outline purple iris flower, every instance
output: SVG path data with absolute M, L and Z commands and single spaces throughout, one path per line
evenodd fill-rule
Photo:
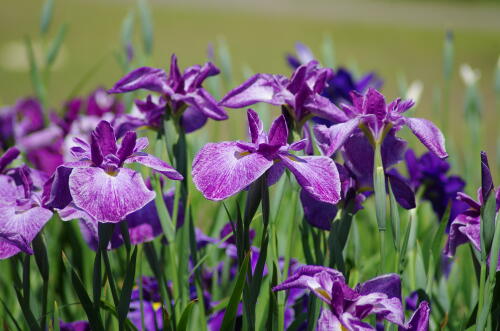
M 375 314 L 378 320 L 384 319 L 399 326 L 401 330 L 428 330 L 428 311 L 426 302 L 418 312 L 418 316 L 414 320 L 415 314 L 408 323 L 404 323 L 404 316 L 401 298 L 401 281 L 399 276 L 395 274 L 382 275 L 366 282 L 357 285 L 354 290 L 348 287 L 342 274 L 336 270 L 320 266 L 307 265 L 298 268 L 294 274 L 282 283 L 272 289 L 275 291 L 298 289 L 309 289 L 329 306 L 323 309 L 318 322 L 317 330 L 375 330 L 374 327 L 363 321 L 368 315 Z
M 452 257 L 455 255 L 457 247 L 468 242 L 470 242 L 477 251 L 481 251 L 481 231 L 480 227 L 481 217 L 481 208 L 484 203 L 482 192 L 482 188 L 480 188 L 477 193 L 478 201 L 475 201 L 474 199 L 462 192 L 458 193 L 457 198 L 467 204 L 469 208 L 465 211 L 457 216 L 452 222 L 450 227 L 448 239 L 444 251 L 447 256 Z M 496 194 L 496 212 L 498 213 L 500 206 L 500 186 L 499 188 L 490 190 L 491 194 Z M 500 262 L 497 267 L 497 271 L 500 271 Z
M 428 152 L 417 158 L 413 150 L 408 149 L 405 155 L 405 159 L 410 179 L 415 191 L 422 187 L 423 191 L 422 198 L 429 201 L 439 220 L 441 220 L 450 202 L 451 206 L 449 222 L 455 219 L 457 215 L 468 209 L 468 205 L 462 201 L 456 198 L 458 192 L 463 191 L 465 183 L 461 177 L 452 175 L 448 177 L 447 173 L 451 167 L 448 162 L 437 157 L 435 154 Z
M 340 200 L 340 184 L 339 175 L 334 162 L 330 158 L 321 156 L 295 156 L 289 151 L 299 151 L 305 148 L 305 140 L 287 144 L 288 130 L 285 118 L 283 114 L 274 120 L 268 133 L 264 132 L 263 125 L 255 111 L 249 109 L 247 113 L 251 142 L 231 141 L 216 143 L 210 143 L 204 146 L 194 158 L 192 173 L 194 183 L 207 199 L 214 200 L 222 200 L 244 189 L 268 171 L 267 183 L 272 184 L 276 182 L 287 168 L 292 172 L 301 186 L 317 200 L 334 204 Z
M 314 116 L 317 116 L 334 123 L 343 122 L 348 119 L 344 113 L 339 109 L 329 100 L 321 94 L 325 87 L 328 80 L 332 77 L 333 73 L 332 69 L 326 68 L 320 68 L 317 61 L 311 61 L 306 64 L 302 65 L 295 70 L 290 79 L 281 75 L 259 74 L 253 76 L 241 85 L 232 90 L 221 100 L 220 105 L 231 108 L 243 108 L 261 102 L 267 103 L 278 106 L 284 106 L 288 110 L 287 115 L 291 117 L 296 124 L 295 129 L 300 133 L 306 121 Z
M 362 130 L 372 145 L 381 144 L 388 133 L 397 131 L 401 129 L 405 124 L 429 150 L 441 158 L 446 158 L 448 155 L 445 149 L 445 139 L 442 133 L 432 122 L 425 119 L 406 117 L 402 114 L 413 106 L 413 100 L 404 101 L 397 99 L 387 105 L 384 97 L 380 92 L 370 87 L 364 96 L 354 92 L 352 94 L 353 105 L 342 104 L 342 108 L 345 112 L 346 120 L 341 121 L 342 123 L 336 124 L 329 127 L 325 125 L 318 125 L 314 129 L 318 144 L 323 154 L 330 156 L 334 153 L 346 142 L 348 138 Z
M 183 180 L 182 176 L 167 163 L 149 154 L 142 152 L 148 145 L 148 139 L 144 137 L 137 139 L 135 132 L 130 131 L 125 134 L 120 144 L 117 144 L 115 133 L 109 122 L 101 121 L 91 135 L 91 143 L 89 144 L 80 139 L 75 139 L 79 146 L 72 147 L 72 153 L 78 161 L 66 163 L 58 167 L 56 171 L 47 182 L 44 187 L 44 203 L 46 207 L 61 209 L 71 205 L 83 211 L 99 222 L 107 222 L 116 223 L 121 221 L 128 215 L 142 208 L 155 198 L 155 193 L 147 188 L 140 174 L 132 169 L 123 167 L 125 164 L 138 163 L 150 168 L 173 180 Z
M 382 87 L 383 82 L 373 73 L 369 73 L 356 80 L 351 72 L 344 68 L 340 67 L 335 71 L 333 76 L 328 80 L 326 85 L 321 94 L 337 105 L 341 103 L 352 103 L 351 92 L 354 91 L 361 93 L 365 92 L 368 87 L 372 87 L 378 89 Z M 299 42 L 295 44 L 296 56 L 289 54 L 287 56 L 287 63 L 294 69 L 315 59 L 314 55 L 310 49 L 305 45 Z M 320 124 L 323 121 L 319 120 Z
M 136 100 L 136 105 L 144 117 L 141 125 L 146 125 L 157 128 L 167 108 L 171 111 L 171 115 L 175 118 L 180 118 L 180 123 L 186 132 L 191 132 L 203 127 L 208 117 L 217 120 L 224 120 L 228 118 L 227 114 L 224 109 L 219 106 L 216 101 L 202 86 L 203 81 L 208 77 L 217 75 L 220 71 L 211 61 L 202 66 L 198 65 L 187 67 L 182 75 L 176 62 L 178 57 L 172 54 L 170 70 L 168 77 L 164 70 L 148 67 L 142 67 L 132 71 L 116 83 L 109 93 L 123 93 L 143 89 L 159 93 L 160 97 L 156 99 L 149 95 L 145 101 Z
M 31 133 L 39 130 L 43 128 L 44 123 L 42 106 L 36 98 L 24 98 L 19 100 L 12 106 L 0 108 L 0 145 L 2 148 L 6 148 L 14 144 L 14 141 Z
M 0 259 L 6 259 L 22 251 L 28 254 L 33 254 L 31 243 L 52 216 L 52 212 L 42 207 L 40 192 L 43 182 L 46 178 L 35 170 L 29 168 L 25 165 L 15 168 L 5 169 L 11 162 L 18 157 L 20 153 L 18 149 L 14 147 L 7 150 L 0 158 Z

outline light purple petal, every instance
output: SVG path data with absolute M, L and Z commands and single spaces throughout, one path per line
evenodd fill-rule
M 344 329 L 338 318 L 327 308 L 322 308 L 321 314 L 317 322 L 317 331 L 324 331 L 329 330 L 333 331 L 342 330 Z
M 417 118 L 406 118 L 406 124 L 419 140 L 432 152 L 441 158 L 446 158 L 448 155 L 445 148 L 445 140 L 444 136 L 440 130 L 430 121 L 425 119 Z
M 247 115 L 249 130 L 250 137 L 253 143 L 255 144 L 261 142 L 261 139 L 260 139 L 263 135 L 263 124 L 258 115 L 253 109 L 248 109 L 247 111 Z
M 174 169 L 174 168 L 164 161 L 160 159 L 155 156 L 145 153 L 139 152 L 126 159 L 124 163 L 132 163 L 136 162 L 141 164 L 154 170 L 164 175 L 168 178 L 174 180 L 182 180 L 183 176 Z
M 295 176 L 299 184 L 315 198 L 326 203 L 335 204 L 340 200 L 340 183 L 339 174 L 334 161 L 327 157 L 317 156 L 306 156 L 299 158 L 289 155 L 286 156 L 282 155 L 281 159 L 287 167 Z
M 258 74 L 245 81 L 243 84 L 232 90 L 220 101 L 220 105 L 231 108 L 241 108 L 252 105 L 259 102 L 264 102 L 276 105 L 281 105 L 286 103 L 286 98 L 292 95 L 279 82 L 284 78 L 278 75 L 262 74 Z
M 73 170 L 69 178 L 69 186 L 71 195 L 76 206 L 82 209 L 99 222 L 107 222 L 116 223 L 122 220 L 129 214 L 143 207 L 155 197 L 155 193 L 148 189 L 139 173 L 127 168 L 120 168 L 116 175 L 109 175 L 103 169 L 91 167 L 89 168 L 78 168 Z
M 22 251 L 30 253 L 31 251 L 30 244 L 36 236 L 52 216 L 52 212 L 50 210 L 40 207 L 36 207 L 23 211 L 16 211 L 16 206 L 0 206 L 0 259 L 6 259 Z
M 9 176 L 5 175 L 0 175 L 0 205 L 14 205 L 16 201 L 17 193 L 17 189 L 13 178 Z
M 346 122 L 334 125 L 328 127 L 324 125 L 318 125 L 314 127 L 314 133 L 320 149 L 324 155 L 330 157 L 338 150 L 357 128 L 361 120 L 360 118 L 355 118 Z
M 193 161 L 192 174 L 194 183 L 207 199 L 214 200 L 222 200 L 242 190 L 260 177 L 268 169 L 273 165 L 272 161 L 257 153 L 250 153 L 240 148 L 236 142 L 222 142 L 220 143 L 209 143 L 202 148 L 195 157 Z
M 158 69 L 149 67 L 142 67 L 132 71 L 121 79 L 115 84 L 113 88 L 108 91 L 110 93 L 121 93 L 133 91 L 140 89 L 146 89 L 152 91 L 163 93 L 166 93 L 169 89 L 166 83 L 166 73 L 162 69 Z

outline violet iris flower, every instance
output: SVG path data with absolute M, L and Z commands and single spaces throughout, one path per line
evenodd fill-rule
M 405 155 L 406 164 L 411 183 L 415 191 L 422 187 L 423 191 L 422 198 L 429 201 L 439 220 L 441 220 L 450 202 L 451 206 L 449 222 L 455 219 L 457 215 L 468 209 L 468 205 L 463 201 L 456 199 L 457 193 L 464 190 L 465 182 L 461 177 L 453 175 L 447 175 L 450 166 L 448 162 L 439 158 L 433 153 L 428 152 L 419 157 L 416 156 L 413 150 L 408 149 Z
M 317 330 L 375 330 L 375 328 L 362 320 L 372 314 L 376 315 L 378 320 L 384 319 L 399 326 L 401 330 L 427 330 L 429 310 L 426 302 L 422 303 L 418 310 L 408 323 L 404 323 L 404 316 L 401 298 L 401 281 L 399 276 L 395 274 L 382 275 L 366 282 L 357 285 L 354 290 L 348 287 L 343 276 L 339 271 L 321 266 L 308 265 L 298 268 L 294 274 L 282 283 L 273 288 L 273 291 L 296 289 L 309 289 L 318 297 L 327 304 L 327 308 L 323 308 L 318 323 Z
M 432 122 L 425 119 L 406 117 L 402 114 L 413 106 L 413 100 L 404 101 L 397 99 L 387 105 L 384 97 L 380 92 L 370 87 L 364 96 L 354 92 L 352 94 L 353 105 L 342 105 L 346 118 L 342 123 L 336 124 L 329 127 L 325 125 L 319 125 L 314 128 L 319 147 L 324 155 L 330 156 L 345 143 L 347 139 L 361 130 L 362 130 L 372 145 L 381 144 L 386 136 L 391 131 L 395 132 L 399 130 L 405 125 L 409 128 L 418 139 L 432 152 L 442 159 L 448 156 L 445 149 L 445 139 L 442 133 Z
M 6 259 L 22 251 L 28 254 L 33 254 L 31 243 L 52 216 L 52 211 L 42 207 L 40 192 L 43 182 L 46 178 L 35 170 L 29 168 L 25 165 L 15 168 L 5 169 L 11 162 L 18 157 L 20 153 L 18 149 L 14 148 L 9 148 L 0 158 L 0 259 Z
M 81 321 L 67 322 L 60 321 L 59 327 L 61 331 L 89 331 L 91 330 L 90 325 L 88 321 L 80 320 Z
M 142 152 L 148 145 L 148 141 L 145 137 L 137 139 L 135 132 L 130 131 L 125 134 L 120 144 L 117 144 L 115 133 L 109 122 L 101 121 L 91 136 L 91 143 L 89 144 L 79 138 L 75 140 L 80 145 L 72 148 L 72 153 L 78 161 L 66 163 L 58 167 L 56 171 L 47 182 L 44 187 L 44 205 L 51 208 L 62 209 L 70 205 L 83 211 L 99 222 L 107 222 L 116 223 L 121 221 L 128 215 L 142 208 L 155 198 L 155 193 L 147 188 L 140 174 L 132 169 L 122 167 L 126 164 L 138 163 L 150 168 L 173 180 L 183 180 L 182 176 L 167 163 L 149 154 Z
M 0 146 L 5 149 L 14 144 L 18 139 L 43 128 L 44 124 L 42 104 L 35 98 L 24 98 L 19 100 L 12 106 L 0 108 Z
M 335 123 L 347 121 L 348 117 L 329 100 L 320 94 L 326 86 L 326 82 L 332 77 L 333 73 L 332 69 L 326 68 L 319 68 L 318 61 L 311 61 L 306 64 L 302 65 L 295 70 L 290 79 L 281 75 L 261 74 L 254 75 L 242 84 L 229 92 L 220 102 L 221 105 L 230 108 L 243 108 L 261 102 L 267 103 L 278 106 L 284 106 L 288 111 L 287 115 L 291 116 L 296 125 L 295 129 L 300 132 L 306 121 L 314 116 L 317 116 Z
M 168 77 L 164 70 L 148 67 L 142 67 L 134 70 L 118 81 L 108 93 L 124 93 L 144 89 L 159 93 L 160 97 L 155 100 L 150 94 L 145 101 L 136 100 L 136 105 L 143 114 L 142 124 L 158 128 L 160 124 L 160 120 L 168 108 L 174 118 L 180 118 L 180 123 L 186 132 L 191 132 L 203 127 L 208 117 L 217 120 L 224 120 L 228 118 L 227 114 L 224 109 L 219 106 L 216 101 L 202 86 L 203 81 L 208 77 L 217 75 L 220 71 L 211 61 L 202 66 L 198 65 L 187 67 L 182 75 L 176 62 L 177 58 L 174 53 L 171 58 L 170 71 Z
M 285 118 L 283 114 L 274 120 L 268 133 L 264 132 L 263 125 L 255 111 L 249 109 L 247 113 L 251 142 L 229 141 L 218 143 L 210 143 L 204 146 L 194 158 L 192 172 L 193 180 L 198 190 L 202 192 L 205 198 L 212 200 L 222 200 L 246 188 L 268 171 L 267 179 L 269 184 L 275 183 L 287 168 L 292 172 L 301 186 L 317 200 L 334 204 L 340 200 L 340 186 L 339 175 L 334 162 L 330 158 L 321 156 L 295 156 L 289 151 L 301 151 L 306 145 L 305 139 L 287 145 L 288 130 Z
M 457 247 L 468 242 L 479 252 L 481 251 L 481 231 L 480 227 L 481 217 L 481 206 L 485 203 L 482 194 L 482 188 L 479 188 L 477 195 L 478 198 L 476 202 L 474 199 L 462 192 L 458 193 L 457 198 L 469 206 L 467 210 L 457 216 L 452 222 L 450 227 L 448 239 L 444 251 L 447 256 L 452 257 L 455 255 Z M 500 206 L 500 187 L 492 190 L 490 194 L 496 194 L 496 212 L 498 213 Z M 500 264 L 498 262 L 497 271 L 500 271 Z
M 345 68 L 339 67 L 328 81 L 321 94 L 337 105 L 341 103 L 352 103 L 351 92 L 354 91 L 361 93 L 365 92 L 368 87 L 372 87 L 378 89 L 382 87 L 383 83 L 374 73 L 369 73 L 356 80 L 351 72 Z M 305 45 L 299 42 L 295 44 L 296 56 L 288 54 L 286 58 L 289 65 L 294 69 L 315 59 L 314 55 L 310 49 Z

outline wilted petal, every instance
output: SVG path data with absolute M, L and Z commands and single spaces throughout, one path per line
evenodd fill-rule
M 16 254 L 21 251 L 31 253 L 30 244 L 36 236 L 52 216 L 52 212 L 50 210 L 40 207 L 36 207 L 22 211 L 17 211 L 15 206 L 0 206 L 0 259 L 6 259 Z
M 132 163 L 137 162 L 158 172 L 173 180 L 182 180 L 183 176 L 174 169 L 174 168 L 164 161 L 160 159 L 155 156 L 142 152 L 138 152 L 133 155 L 125 160 L 125 163 Z
M 278 81 L 283 77 L 267 74 L 257 74 L 252 77 L 236 88 L 232 90 L 220 101 L 220 105 L 231 108 L 241 108 L 252 105 L 259 102 L 264 102 L 276 105 L 286 104 L 285 97 L 291 95 Z
M 272 161 L 257 153 L 251 153 L 239 148 L 237 142 L 222 142 L 220 143 L 210 143 L 204 146 L 198 153 L 193 160 L 192 173 L 193 180 L 196 186 L 208 200 L 222 200 L 242 190 L 260 177 L 268 169 L 273 165 Z
M 357 128 L 361 120 L 360 118 L 355 118 L 346 122 L 338 124 L 333 125 L 329 127 L 322 125 L 318 125 L 314 127 L 314 133 L 319 147 L 324 155 L 329 157 L 333 155 L 344 143 L 352 134 Z
M 69 178 L 69 186 L 71 195 L 76 206 L 84 210 L 92 217 L 100 222 L 107 222 L 116 223 L 122 220 L 129 214 L 143 207 L 150 201 L 154 199 L 155 193 L 147 189 L 143 180 L 139 173 L 127 168 L 120 168 L 116 175 L 109 175 L 103 169 L 91 167 L 89 168 L 78 168 L 73 170 Z
M 412 209 L 416 207 L 415 194 L 408 180 L 398 173 L 400 172 L 393 168 L 386 172 L 387 178 L 391 186 L 394 196 L 396 200 L 403 208 L 408 209 Z
M 409 322 L 403 327 L 399 327 L 399 331 L 427 331 L 429 328 L 429 323 L 430 307 L 426 301 L 422 301 L 417 309 L 412 316 Z
M 330 230 L 332 222 L 337 214 L 337 208 L 335 205 L 323 202 L 317 200 L 305 190 L 301 189 L 300 198 L 304 212 L 304 216 L 308 223 L 318 228 L 325 230 Z
M 166 83 L 166 73 L 162 69 L 158 69 L 149 67 L 142 67 L 132 71 L 121 79 L 115 84 L 113 88 L 108 91 L 110 93 L 122 93 L 127 92 L 134 91 L 138 89 L 146 89 L 152 91 L 163 93 L 166 93 L 169 89 Z
M 295 176 L 299 184 L 315 198 L 318 200 L 332 204 L 336 204 L 340 199 L 340 183 L 339 174 L 334 161 L 327 157 L 317 156 L 305 156 L 298 158 L 292 155 L 282 155 L 281 160 Z
M 419 118 L 406 118 L 406 124 L 419 140 L 432 152 L 441 158 L 446 158 L 448 155 L 445 148 L 445 139 L 441 131 L 430 121 L 425 119 Z

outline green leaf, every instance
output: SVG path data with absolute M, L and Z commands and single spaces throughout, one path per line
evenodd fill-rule
M 96 314 L 90 298 L 81 279 L 77 273 L 74 267 L 63 253 L 63 259 L 64 263 L 68 266 L 71 276 L 74 291 L 77 295 L 88 318 L 92 330 L 104 330 L 104 328 L 99 314 Z
M 1 302 L 4 308 L 4 310 L 7 314 L 10 319 L 11 319 L 15 326 L 17 330 L 21 331 L 21 328 L 18 323 L 16 319 L 13 315 L 11 311 L 8 308 L 8 307 L 2 298 L 0 298 L 0 302 Z
M 230 298 L 221 326 L 221 330 L 233 330 L 235 322 L 236 315 L 241 297 L 247 274 L 249 262 L 250 253 L 247 253 L 238 274 L 235 285 Z
M 153 50 L 153 29 L 152 22 L 153 22 L 148 4 L 146 0 L 139 0 L 138 3 L 139 10 L 141 22 L 141 26 L 143 41 L 144 52 L 148 55 L 151 55 Z
M 50 45 L 50 46 L 46 54 L 46 58 L 45 62 L 47 69 L 51 67 L 55 61 L 60 50 L 66 35 L 68 27 L 68 26 L 67 22 L 60 27 L 56 36 Z
M 111 304 L 102 300 L 100 302 L 100 307 L 106 311 L 110 312 L 110 313 L 118 319 L 118 314 L 114 308 Z M 133 331 L 137 330 L 136 326 L 129 320 L 127 318 L 125 321 L 125 325 L 126 325 L 128 329 Z
M 322 51 L 323 63 L 325 67 L 331 68 L 335 68 L 336 63 L 335 50 L 334 44 L 332 39 L 331 36 L 327 35 L 323 38 L 322 48 L 321 46 Z
M 441 262 L 441 258 L 440 258 L 443 246 L 443 239 L 445 236 L 446 227 L 448 223 L 448 220 L 450 216 L 451 206 L 451 202 L 449 204 L 442 218 L 441 218 L 439 226 L 431 241 L 430 252 L 432 259 L 437 265 L 434 267 L 436 271 L 441 270 L 438 266 Z
M 46 106 L 46 90 L 36 62 L 31 40 L 28 36 L 25 39 L 25 43 L 27 51 L 27 54 L 30 66 L 30 74 L 31 80 L 35 93 L 37 97 L 44 107 Z
M 49 263 L 47 249 L 41 232 L 35 238 L 32 243 L 36 262 L 41 275 L 43 280 L 42 289 L 41 307 L 42 305 L 40 324 L 43 329 L 47 328 L 46 327 L 47 319 L 48 294 L 49 286 Z
M 403 273 L 406 263 L 407 259 L 406 258 L 408 246 L 410 239 L 410 234 L 412 230 L 413 224 L 415 222 L 414 217 L 414 212 L 410 210 L 410 215 L 408 224 L 407 224 L 404 237 L 402 243 L 400 254 L 399 268 L 398 272 L 401 274 Z
M 132 40 L 134 23 L 134 19 L 135 19 L 133 11 L 129 11 L 129 12 L 123 21 L 122 25 L 121 34 L 121 39 L 122 45 L 124 48 L 131 44 L 132 44 Z
M 52 19 L 54 6 L 54 0 L 46 0 L 43 6 L 42 11 L 40 23 L 40 30 L 42 35 L 44 35 L 47 33 Z
M 480 224 L 481 234 L 481 252 L 484 258 L 486 257 L 492 246 L 493 239 L 495 232 L 496 205 L 496 194 L 492 191 L 485 203 L 481 209 L 481 220 Z
M 191 314 L 194 307 L 194 306 L 198 300 L 196 299 L 191 301 L 190 301 L 184 310 L 182 314 L 179 322 L 177 326 L 177 331 L 186 331 Z
M 132 289 L 134 285 L 136 266 L 137 256 L 137 252 L 138 248 L 135 246 L 130 260 L 128 263 L 123 286 L 121 292 L 119 303 L 117 307 L 118 317 L 120 326 L 124 324 L 123 323 L 127 317 L 128 312 L 131 298 Z
M 395 197 L 392 190 L 391 185 L 388 185 L 389 190 L 390 206 L 390 218 L 391 226 L 393 237 L 394 246 L 397 252 L 399 252 L 401 243 L 400 224 L 400 220 L 398 208 Z

